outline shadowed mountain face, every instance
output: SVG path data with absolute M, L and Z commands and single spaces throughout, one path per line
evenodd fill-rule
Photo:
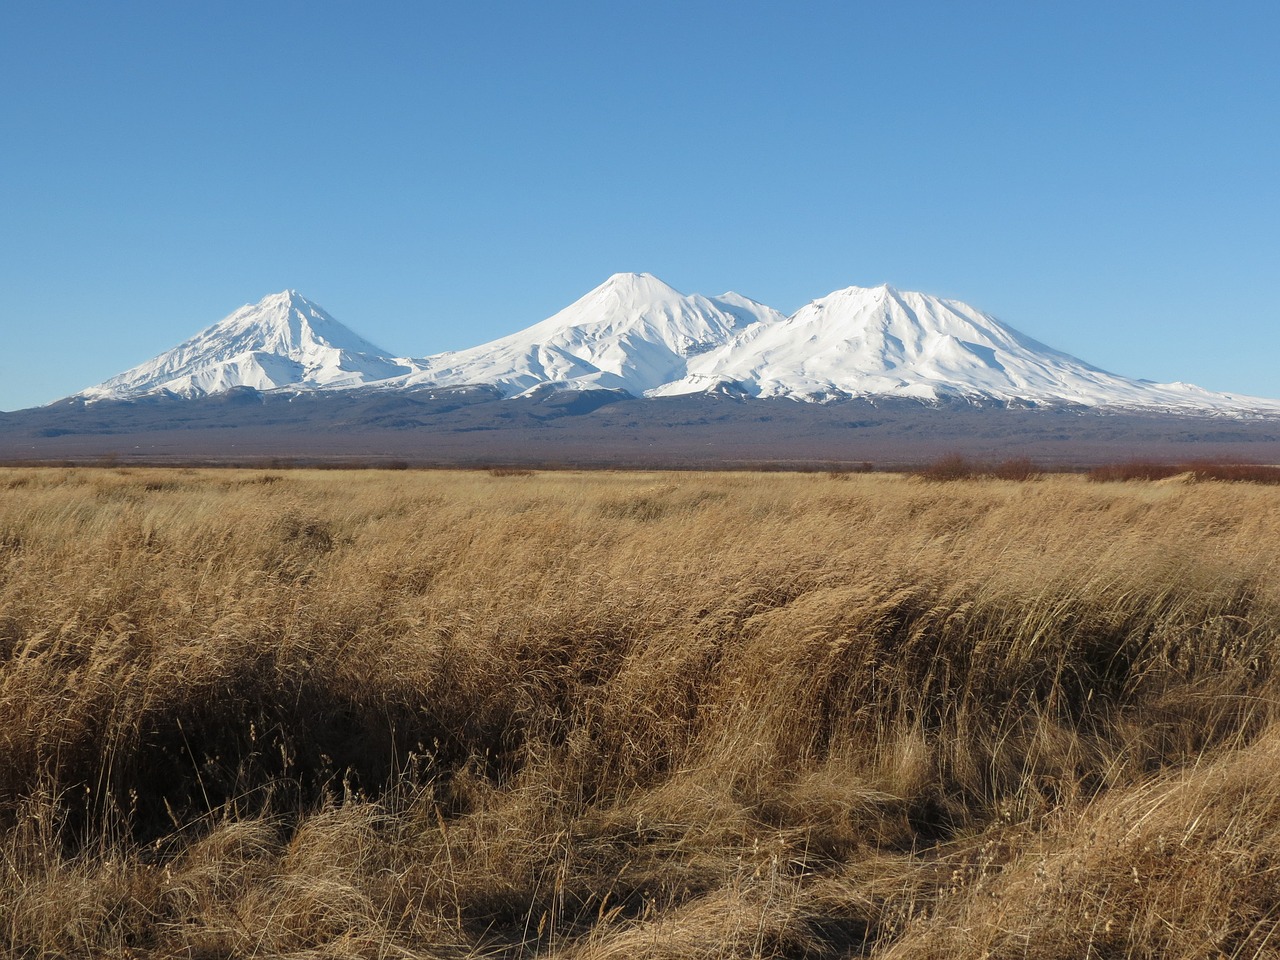
M 1143 457 L 1172 460 L 1207 458 L 1280 464 L 1280 421 L 1142 413 L 1102 413 L 1083 407 L 1034 408 L 948 399 L 933 404 L 907 399 L 855 399 L 819 404 L 706 395 L 637 399 L 615 391 L 553 391 L 507 400 L 495 388 L 453 388 L 404 392 L 354 391 L 289 394 L 240 388 L 197 400 L 161 395 L 126 401 L 63 401 L 47 407 L 0 415 L 1 461 L 225 462 L 260 463 L 275 460 L 464 465 L 495 463 L 675 467 L 816 466 L 870 462 L 885 469 L 920 463 L 953 451 L 980 458 L 1028 456 L 1046 465 L 1084 465 Z

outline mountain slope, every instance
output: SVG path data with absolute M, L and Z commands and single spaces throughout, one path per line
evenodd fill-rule
M 551 317 L 514 334 L 472 348 L 435 355 L 419 361 L 420 369 L 396 382 L 395 386 L 490 384 L 510 396 L 548 385 L 577 389 L 595 388 L 618 389 L 638 396 L 684 376 L 690 358 L 720 346 L 737 333 L 758 324 L 781 322 L 781 313 L 732 292 L 712 299 L 699 295 L 686 296 L 650 274 L 619 273 Z
M 88 399 L 123 399 L 163 391 L 189 397 L 203 396 L 243 385 L 261 390 L 287 387 L 338 388 L 356 386 L 408 373 L 414 368 L 410 363 L 389 357 L 386 352 L 355 334 L 315 304 L 290 289 L 245 306 L 171 350 L 76 395 Z
M 690 362 L 688 376 L 654 391 L 659 395 L 726 390 L 751 396 L 823 400 L 854 396 L 886 395 L 931 400 L 947 397 L 968 397 L 1003 401 L 1149 409 L 1280 413 L 1280 401 L 1213 393 L 1185 384 L 1158 384 L 1115 375 L 1039 343 L 969 305 L 885 286 L 846 288 L 814 301 L 779 323 L 757 325 L 720 348 Z

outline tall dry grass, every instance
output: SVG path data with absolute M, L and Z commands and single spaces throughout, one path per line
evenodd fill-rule
M 298 957 L 1257 957 L 1280 944 L 1280 742 L 1274 662 L 1280 611 L 1280 501 L 1275 490 L 1231 484 L 1094 484 L 1072 477 L 938 484 L 869 473 L 831 484 L 824 475 L 163 471 L 98 469 L 0 472 L 0 945 L 11 956 Z

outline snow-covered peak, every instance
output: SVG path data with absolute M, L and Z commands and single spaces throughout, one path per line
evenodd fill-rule
M 637 298 L 643 300 L 657 300 L 682 297 L 681 293 L 652 274 L 645 272 L 620 272 L 612 275 L 586 296 L 607 294 L 617 296 L 621 299 Z
M 195 397 L 244 385 L 262 390 L 283 387 L 342 387 L 355 386 L 407 373 L 414 369 L 348 329 L 317 305 L 294 290 L 285 290 L 243 307 L 174 348 L 77 395 L 86 398 L 124 398 L 162 391 Z
M 721 308 L 739 317 L 742 322 L 742 330 L 760 323 L 767 325 L 783 321 L 786 317 L 780 311 L 732 291 L 710 299 Z
M 772 309 L 767 307 L 759 302 L 732 291 L 727 291 L 714 298 L 724 303 L 744 308 L 759 308 Z
M 349 351 L 374 355 L 385 355 L 385 351 L 356 334 L 336 320 L 320 307 L 294 290 L 290 289 L 266 296 L 256 304 L 246 305 L 192 339 L 225 347 L 281 353 L 287 353 L 334 347 Z
M 678 305 L 687 299 L 684 294 L 649 273 L 616 273 L 567 307 L 528 329 L 539 333 L 576 328 L 591 331 L 607 328 L 616 329 L 626 326 L 644 325 L 645 319 L 670 318 L 679 311 Z
M 825 339 L 870 346 L 881 352 L 878 358 L 898 364 L 922 359 L 954 341 L 991 349 L 999 347 L 1048 355 L 1079 364 L 1083 363 L 1020 334 L 995 318 L 959 301 L 949 300 L 915 292 L 901 292 L 887 283 L 872 287 L 852 286 L 835 291 L 804 306 L 787 321 L 792 329 L 821 330 Z
M 947 396 L 1006 401 L 1173 410 L 1280 410 L 1280 402 L 1231 397 L 1131 379 L 1103 371 L 1022 334 L 993 317 L 966 304 L 883 285 L 872 287 L 849 286 L 814 300 L 783 321 L 751 327 L 720 348 L 690 362 L 687 376 L 654 392 L 663 395 L 726 390 L 753 396 L 822 400 L 853 396 L 885 395 L 934 400 Z
M 682 293 L 649 273 L 618 273 L 552 316 L 517 333 L 476 347 L 434 356 L 420 362 L 422 369 L 404 380 L 405 386 L 489 383 L 513 396 L 550 383 L 572 389 L 594 387 L 624 390 L 637 396 L 685 375 L 688 359 L 720 346 L 738 332 L 759 322 L 780 320 L 782 314 L 742 297 L 738 303 Z

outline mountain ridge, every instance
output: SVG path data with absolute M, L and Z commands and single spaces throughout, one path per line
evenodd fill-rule
M 568 390 L 610 390 L 641 398 L 711 393 L 824 402 L 857 397 L 890 396 L 928 402 L 954 398 L 1047 405 L 1217 413 L 1236 416 L 1280 416 L 1280 400 L 1213 392 L 1185 383 L 1160 384 L 1110 373 L 1044 344 L 968 304 L 884 285 L 847 287 L 811 301 L 789 316 L 732 291 L 716 297 L 682 293 L 649 273 L 618 273 L 552 316 L 506 336 L 479 345 L 420 358 L 395 357 L 356 334 L 293 289 L 243 307 L 169 351 L 71 397 L 87 400 L 126 399 L 163 391 L 191 398 L 242 386 L 263 390 L 423 390 L 482 385 L 508 397 Z

